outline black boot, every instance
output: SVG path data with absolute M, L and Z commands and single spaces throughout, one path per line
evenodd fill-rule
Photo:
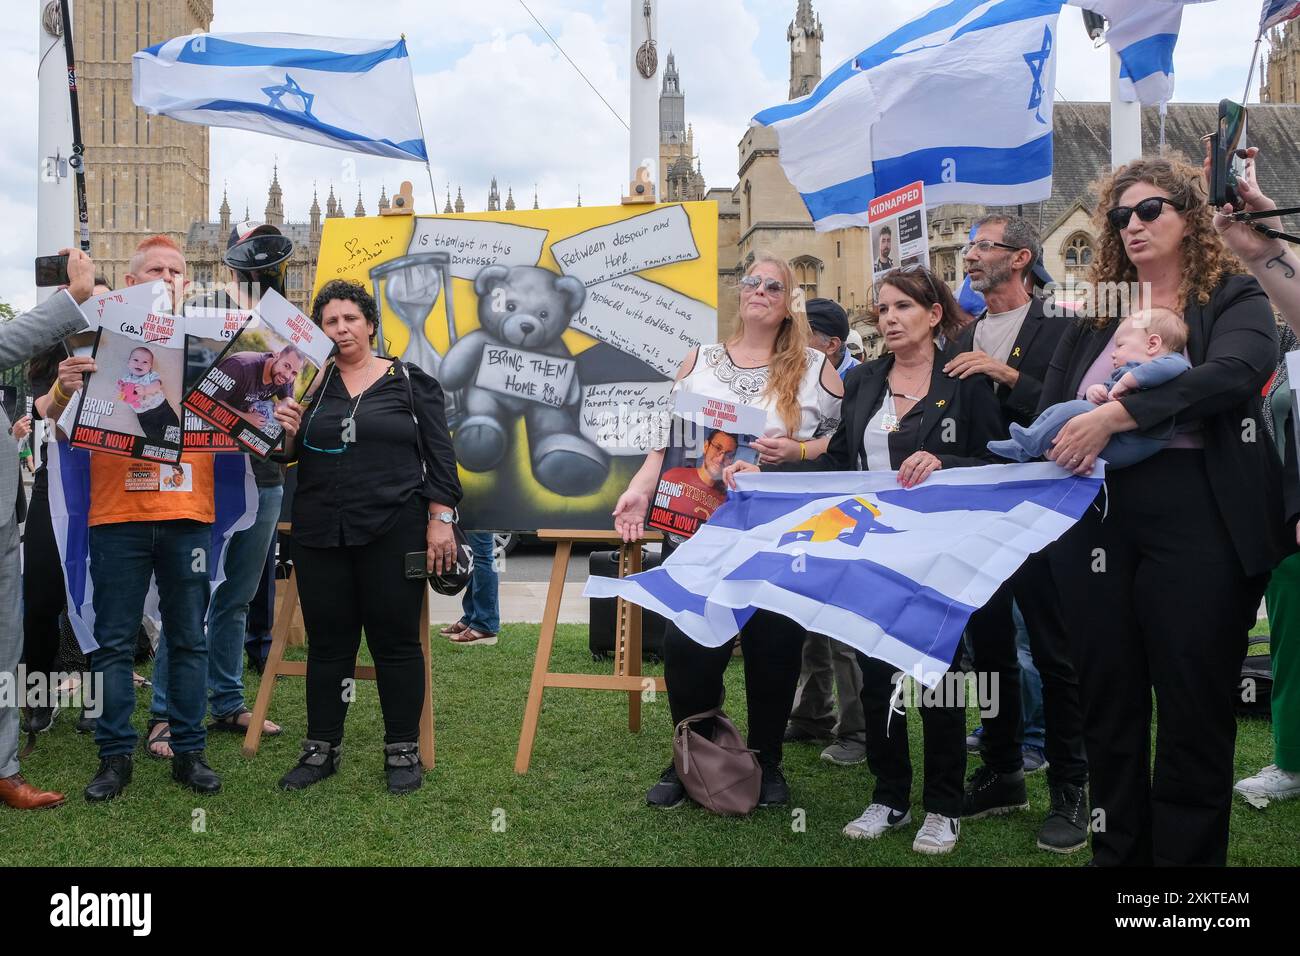
M 384 745 L 385 770 L 389 792 L 395 795 L 402 795 L 418 789 L 422 786 L 423 769 L 420 763 L 418 743 L 396 743 Z
M 84 791 L 86 800 L 90 802 L 99 802 L 112 799 L 120 795 L 132 778 L 133 760 L 130 754 L 122 754 L 102 758 L 98 772 Z
M 762 773 L 760 793 L 758 807 L 785 806 L 790 802 L 790 791 L 782 770 L 780 764 L 769 762 L 761 762 Z
M 286 790 L 301 790 L 313 785 L 336 773 L 341 760 L 341 745 L 333 745 L 328 742 L 308 739 L 303 741 L 298 764 L 279 780 L 279 787 Z
M 999 773 L 986 766 L 981 766 L 970 778 L 963 797 L 962 818 L 977 819 L 993 815 L 1001 815 L 1027 808 L 1029 804 L 1023 770 L 1017 770 L 1011 773 Z
M 172 779 L 194 791 L 203 794 L 214 794 L 221 790 L 221 779 L 204 760 L 204 750 L 174 754 L 172 764 Z
M 1071 853 L 1085 847 L 1087 842 L 1088 814 L 1084 788 L 1067 783 L 1053 784 L 1049 783 L 1051 810 L 1037 833 L 1037 846 L 1041 849 L 1058 853 Z

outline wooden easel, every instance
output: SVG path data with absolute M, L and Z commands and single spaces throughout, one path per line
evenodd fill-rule
M 300 604 L 295 572 L 292 567 L 283 587 L 283 597 L 278 601 L 272 633 L 272 642 L 242 749 L 243 756 L 252 757 L 257 753 L 278 675 L 306 677 L 306 662 L 284 661 L 283 657 L 294 614 Z M 433 769 L 435 762 L 429 622 L 429 592 L 426 586 L 420 618 L 420 629 L 426 687 L 425 698 L 420 720 L 419 744 L 422 767 L 427 771 Z M 353 674 L 357 680 L 376 680 L 375 667 L 357 665 Z M 287 532 L 291 529 L 289 523 L 279 523 L 276 530 Z
M 641 542 L 623 543 L 620 533 L 559 530 L 538 530 L 537 535 L 540 540 L 557 542 L 527 703 L 514 768 L 518 774 L 528 773 L 545 689 L 555 687 L 627 692 L 628 696 L 628 725 L 631 732 L 639 732 L 641 719 L 641 695 L 648 679 L 642 676 L 642 620 L 640 607 L 618 597 L 616 608 L 615 670 L 613 675 L 552 673 L 549 668 L 564 585 L 573 545 L 576 541 L 615 544 L 619 551 L 619 578 L 642 570 Z M 667 692 L 663 678 L 654 678 L 653 685 L 657 692 Z M 659 535 L 642 539 L 647 541 L 660 540 Z

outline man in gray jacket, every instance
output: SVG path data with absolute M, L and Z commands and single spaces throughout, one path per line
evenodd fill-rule
M 21 577 L 20 573 L 18 504 L 20 499 L 18 448 L 9 433 L 9 420 L 0 409 L 0 802 L 16 809 L 38 809 L 60 805 L 64 800 L 63 794 L 43 791 L 29 784 L 20 776 L 17 755 L 19 736 L 18 704 L 26 689 L 17 679 L 23 636 L 20 613 Z M 83 251 L 64 249 L 60 253 L 68 255 L 69 286 L 26 313 L 0 325 L 0 369 L 7 369 L 22 363 L 88 325 L 78 306 L 92 295 L 95 271 L 94 263 Z

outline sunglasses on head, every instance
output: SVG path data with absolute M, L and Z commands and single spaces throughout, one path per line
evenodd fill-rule
M 906 274 L 914 274 L 919 273 L 924 276 L 930 288 L 936 302 L 942 302 L 938 289 L 929 269 L 921 263 L 915 263 L 915 264 L 897 269 L 898 272 Z
M 1147 198 L 1132 206 L 1117 206 L 1108 211 L 1107 218 L 1112 228 L 1118 231 L 1127 227 L 1134 212 L 1142 222 L 1152 222 L 1162 214 L 1163 205 L 1168 204 L 1175 210 L 1180 212 L 1184 209 L 1172 200 L 1165 197 L 1156 196 Z
M 755 291 L 761 286 L 769 293 L 775 295 L 783 294 L 785 290 L 784 283 L 779 280 L 771 278 L 766 279 L 757 275 L 746 275 L 740 279 L 740 286 L 750 291 Z

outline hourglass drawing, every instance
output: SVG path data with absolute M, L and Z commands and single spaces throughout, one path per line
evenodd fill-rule
M 443 357 L 427 338 L 424 326 L 440 295 L 444 298 L 449 348 L 457 339 L 451 289 L 450 255 L 444 252 L 413 253 L 384 263 L 370 270 L 376 301 L 381 305 L 386 301 L 393 315 L 408 329 L 409 338 L 400 358 L 437 377 Z M 377 330 L 377 349 L 384 350 L 386 341 L 383 330 L 383 310 L 381 306 L 379 326 Z M 447 419 L 453 419 L 454 396 L 447 395 Z

